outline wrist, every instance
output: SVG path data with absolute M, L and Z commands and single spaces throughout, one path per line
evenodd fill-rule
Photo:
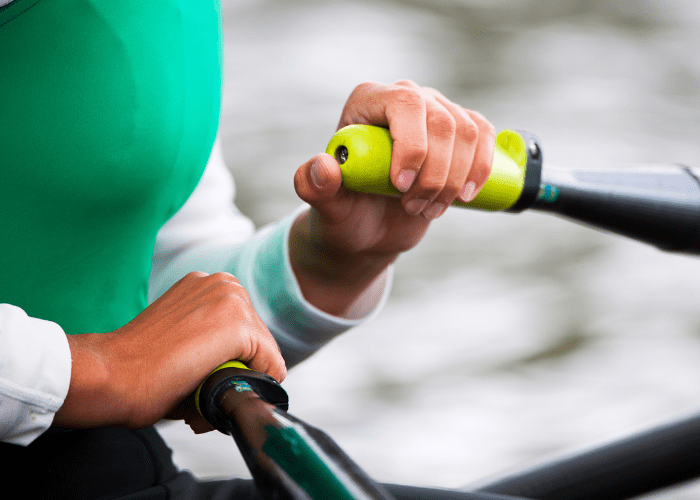
M 119 385 L 110 372 L 110 364 L 103 348 L 107 340 L 107 334 L 83 334 L 67 336 L 72 358 L 71 376 L 70 385 L 64 403 L 54 417 L 53 426 L 69 428 L 87 428 L 116 425 L 124 425 L 128 419 L 126 409 L 121 403 L 125 402 L 119 395 Z
M 353 304 L 380 276 L 384 275 L 387 269 L 398 257 L 398 253 L 385 253 L 374 251 L 348 251 L 345 247 L 341 248 L 320 241 L 313 237 L 309 213 L 308 212 L 301 215 L 292 226 L 289 239 L 289 253 L 291 266 L 303 295 L 308 302 L 325 312 L 338 316 L 346 316 Z

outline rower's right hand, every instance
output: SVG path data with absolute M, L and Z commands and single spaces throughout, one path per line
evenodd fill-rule
M 280 382 L 286 377 L 286 368 L 274 338 L 255 311 L 246 292 L 235 277 L 227 273 L 208 274 L 192 273 L 183 278 L 127 325 L 111 333 L 68 336 L 73 360 L 71 383 L 65 402 L 55 416 L 54 425 L 75 428 L 114 426 L 138 428 L 150 426 L 167 415 L 182 414 L 183 403 L 211 371 L 223 362 L 233 359 L 245 362 L 251 369 L 269 374 Z

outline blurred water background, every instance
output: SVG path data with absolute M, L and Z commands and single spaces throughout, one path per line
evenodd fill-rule
M 674 255 L 541 214 L 498 214 L 452 209 L 434 223 L 422 244 L 397 262 L 392 298 L 379 317 L 338 339 L 291 373 L 284 385 L 290 395 L 292 413 L 328 432 L 376 480 L 457 488 L 565 452 L 596 444 L 700 409 L 700 260 Z M 389 82 L 405 78 L 440 89 L 449 99 L 481 112 L 499 128 L 525 129 L 540 136 L 547 165 L 617 165 L 631 163 L 683 163 L 700 166 L 700 5 L 692 0 L 587 1 L 577 0 L 375 0 L 360 1 L 244 0 L 223 2 L 226 74 L 222 131 L 226 158 L 238 184 L 237 205 L 259 225 L 277 220 L 299 205 L 291 183 L 296 167 L 323 149 L 334 132 L 343 104 L 355 85 L 366 80 Z M 179 465 L 205 477 L 249 476 L 231 438 L 215 433 L 196 437 L 179 422 L 160 426 Z M 699 486 L 661 494 L 653 498 L 697 499 Z

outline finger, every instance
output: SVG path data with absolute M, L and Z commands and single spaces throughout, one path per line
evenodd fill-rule
M 151 310 L 159 306 L 164 302 L 167 302 L 178 296 L 184 295 L 196 279 L 208 276 L 208 273 L 198 272 L 191 272 L 181 278 L 153 302 L 149 307 Z M 144 311 L 138 316 L 143 316 L 146 311 Z
M 325 219 L 332 223 L 339 222 L 347 216 L 352 207 L 352 194 L 342 186 L 342 173 L 338 162 L 331 156 L 327 154 L 320 154 L 299 167 L 294 178 L 294 186 L 298 196 L 315 209 Z
M 286 377 L 286 368 L 277 343 L 265 324 L 255 310 L 247 291 L 232 274 L 221 272 L 201 278 L 208 281 L 207 293 L 214 309 L 208 308 L 210 319 L 220 325 L 217 343 L 222 347 L 218 351 L 221 358 L 217 364 L 230 360 L 238 360 L 244 362 L 251 369 L 269 374 L 279 381 Z
M 404 196 L 403 203 L 408 214 L 415 215 L 422 213 L 426 218 L 433 219 L 442 214 L 451 201 L 455 198 L 459 191 L 458 185 L 463 182 L 466 175 L 466 164 L 457 169 L 453 164 L 454 158 L 455 135 L 457 128 L 457 121 L 448 108 L 436 99 L 429 97 L 426 101 L 427 114 L 426 118 L 428 139 L 428 152 L 417 178 L 411 188 Z
M 245 364 L 252 370 L 269 375 L 279 383 L 281 383 L 285 380 L 287 372 L 286 366 L 281 354 L 274 356 L 262 355 L 256 355 L 253 359 L 245 361 Z
M 465 196 L 472 197 L 476 195 L 474 182 L 479 176 L 468 177 L 472 172 L 475 155 L 481 136 L 480 128 L 468 110 L 450 101 L 437 91 L 430 89 L 435 98 L 451 113 L 456 123 L 455 140 L 451 162 L 450 173 L 445 188 L 435 202 L 449 206 L 458 196 L 465 202 Z
M 472 164 L 463 190 L 459 197 L 465 202 L 469 202 L 478 194 L 485 184 L 491 173 L 493 164 L 496 138 L 496 131 L 493 125 L 478 112 L 467 110 L 467 112 L 478 128 L 478 140 L 475 146 Z
M 193 394 L 191 394 L 182 401 L 163 418 L 173 420 L 183 420 L 197 434 L 208 432 L 215 429 L 206 419 L 202 417 L 197 409 Z
M 210 299 L 209 295 L 217 288 L 221 289 L 223 284 L 232 283 L 240 287 L 240 284 L 234 276 L 226 272 L 218 272 L 210 275 L 204 272 L 195 271 L 189 273 L 183 277 L 162 295 L 153 305 L 166 299 L 172 302 L 172 307 L 181 308 L 184 302 L 194 307 L 202 300 L 206 301 Z M 231 293 L 227 288 L 220 293 Z
M 392 85 L 387 85 L 371 82 L 367 82 L 357 86 L 353 91 L 344 108 L 338 128 L 351 124 L 366 124 L 390 128 L 394 143 L 390 171 L 390 178 L 394 186 L 402 192 L 407 192 L 415 179 L 427 155 L 428 145 L 425 98 L 415 83 L 405 80 Z
M 193 421 L 190 425 L 191 428 L 195 434 L 201 434 L 209 432 L 216 430 L 216 428 L 203 418 L 200 417 Z
M 187 414 L 184 418 L 185 423 L 192 429 L 195 434 L 200 434 L 216 430 L 216 428 L 197 412 L 195 408 L 195 410 Z
M 396 83 L 387 90 L 386 97 L 385 113 L 393 141 L 393 146 L 390 170 L 390 178 L 394 186 L 403 193 L 407 192 L 414 184 L 428 156 L 429 149 L 428 122 L 427 124 L 428 108 L 426 100 L 419 86 L 409 80 L 403 80 Z M 425 181 L 422 188 L 403 201 L 405 208 L 407 202 L 417 199 L 422 201 L 412 203 L 411 208 L 414 214 L 419 213 L 419 205 L 426 199 L 415 196 L 420 195 L 425 195 Z
M 268 330 L 267 335 L 256 337 L 253 341 L 250 354 L 246 356 L 241 355 L 234 358 L 241 361 L 251 369 L 271 376 L 280 383 L 286 378 L 286 366 L 278 345 Z

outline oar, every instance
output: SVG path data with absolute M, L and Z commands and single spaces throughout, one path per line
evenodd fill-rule
M 511 495 L 519 495 L 542 500 L 617 500 L 635 498 L 643 494 L 672 486 L 700 477 L 700 415 L 693 415 L 619 440 L 600 447 L 575 454 L 496 479 L 480 487 L 479 491 Z
M 328 435 L 287 413 L 288 401 L 287 393 L 272 377 L 248 369 L 240 362 L 233 361 L 221 365 L 201 384 L 194 396 L 199 412 L 220 431 L 233 437 L 240 450 L 260 492 L 268 499 L 311 500 L 389 500 L 393 498 L 385 489 L 376 483 L 350 459 Z
M 700 253 L 700 169 L 674 165 L 646 165 L 621 168 L 555 168 L 542 166 L 542 149 L 535 137 L 526 133 L 505 130 L 498 133 L 492 172 L 481 192 L 469 203 L 455 203 L 456 206 L 494 211 L 518 212 L 528 209 L 553 213 L 591 226 L 652 244 L 664 250 L 696 254 Z M 363 125 L 351 125 L 338 131 L 331 140 L 326 152 L 336 157 L 341 165 L 344 185 L 349 189 L 369 193 L 399 196 L 400 192 L 388 180 L 393 142 L 388 129 Z
M 211 373 L 194 394 L 199 413 L 220 431 L 233 437 L 263 497 L 272 500 L 395 500 L 385 487 L 374 482 L 356 463 L 352 461 L 328 435 L 287 413 L 288 401 L 287 393 L 272 377 L 250 370 L 240 362 L 232 361 L 223 364 Z M 484 492 L 459 492 L 450 490 L 397 485 L 388 485 L 403 500 L 526 500 L 521 497 Z

